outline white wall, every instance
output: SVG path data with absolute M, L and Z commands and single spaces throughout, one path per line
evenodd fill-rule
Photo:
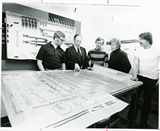
M 158 19 L 156 13 L 159 12 L 152 9 L 150 8 L 153 6 L 147 7 L 135 7 L 105 6 L 94 6 L 96 7 L 91 6 L 88 6 L 84 7 L 80 7 L 77 14 L 78 14 L 82 22 L 82 33 L 84 41 L 84 44 L 87 49 L 93 48 L 94 40 L 95 42 L 96 37 L 101 36 L 107 41 L 114 37 L 125 40 L 130 39 L 137 39 L 139 34 L 143 32 L 149 31 L 153 33 L 154 43 L 160 50 L 159 46 L 160 45 L 156 43 L 160 43 L 158 39 L 159 39 L 159 35 L 160 33 L 158 28 L 159 26 L 160 20 Z
M 79 15 L 82 22 L 82 33 L 84 42 L 87 49 L 89 49 L 93 48 L 95 39 L 99 36 L 103 37 L 106 41 L 109 41 L 111 38 L 116 37 L 120 39 L 132 39 L 137 38 L 137 30 L 135 30 L 134 26 L 138 26 L 134 24 L 132 26 L 132 22 L 129 16 L 132 18 L 132 17 L 130 16 L 134 14 L 132 13 L 140 8 L 134 7 L 119 7 L 99 6 L 94 6 L 96 7 L 91 6 L 87 6 L 85 7 L 80 7 L 79 10 L 78 15 Z

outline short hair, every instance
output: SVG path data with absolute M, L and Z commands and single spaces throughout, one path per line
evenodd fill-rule
M 61 38 L 65 39 L 65 34 L 64 33 L 60 31 L 56 31 L 53 36 L 53 39 L 57 38 Z
M 121 41 L 119 39 L 115 38 L 114 38 L 110 40 L 110 44 L 113 42 L 115 42 L 119 50 L 121 46 Z
M 98 37 L 95 41 L 96 44 L 98 41 L 102 41 L 102 44 L 104 44 L 104 39 L 100 37 Z
M 149 32 L 145 32 L 143 33 L 142 33 L 138 36 L 141 38 L 149 42 L 151 46 L 153 42 L 152 38 L 152 34 Z
M 73 38 L 75 40 L 77 36 L 80 36 L 80 34 L 75 34 Z

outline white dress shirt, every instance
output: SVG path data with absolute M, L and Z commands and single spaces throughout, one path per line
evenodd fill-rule
M 139 72 L 138 74 L 145 77 L 152 79 L 158 79 L 159 76 L 158 69 L 159 62 L 160 58 L 159 60 L 160 56 L 160 52 L 156 51 L 156 49 L 155 49 L 151 47 L 152 48 L 146 49 L 142 48 L 136 51 L 136 56 L 138 57 L 139 61 Z
M 75 49 L 78 54 L 78 48 L 80 52 L 80 54 L 82 54 L 81 51 L 80 46 L 79 48 L 75 46 L 74 47 Z

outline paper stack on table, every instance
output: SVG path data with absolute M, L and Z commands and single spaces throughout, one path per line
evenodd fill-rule
M 47 72 L 30 72 L 16 73 L 12 72 L 7 74 L 4 73 L 2 76 L 2 85 L 5 90 L 6 97 L 9 97 L 16 108 L 17 115 L 23 114 L 23 119 L 19 122 L 20 124 L 14 126 L 36 126 L 44 128 L 56 127 L 71 126 L 75 126 L 79 127 L 88 126 L 93 123 L 104 118 L 108 117 L 113 114 L 125 108 L 128 104 L 118 99 L 107 93 L 106 88 L 107 84 L 109 86 L 107 82 L 105 83 L 97 78 L 89 78 L 89 72 L 82 72 L 78 74 L 71 71 L 60 72 L 58 71 L 53 72 L 49 71 Z

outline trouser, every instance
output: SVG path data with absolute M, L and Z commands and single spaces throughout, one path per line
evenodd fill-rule
M 151 104 L 152 100 L 152 98 L 154 94 L 154 90 L 157 80 L 147 78 L 139 75 L 138 78 L 138 80 L 143 82 L 143 85 L 141 86 L 139 91 L 138 94 L 143 93 L 143 102 L 141 110 L 141 114 L 140 121 L 142 127 L 146 127 L 147 123 L 147 122 L 151 108 L 152 104 L 151 106 L 152 102 Z

